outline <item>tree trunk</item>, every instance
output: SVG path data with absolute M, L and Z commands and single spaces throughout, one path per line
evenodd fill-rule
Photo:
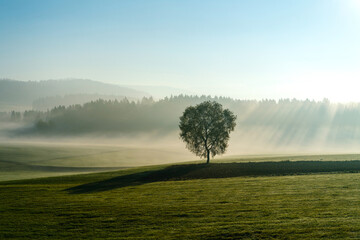
M 210 160 L 210 150 L 207 150 L 207 164 L 209 164 Z

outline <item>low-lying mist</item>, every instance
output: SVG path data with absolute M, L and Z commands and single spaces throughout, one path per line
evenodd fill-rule
M 110 101 L 100 100 L 80 105 L 73 105 L 69 107 L 58 107 L 46 112 L 36 111 L 27 111 L 19 114 L 15 113 L 8 113 L 7 119 L 3 116 L 0 131 L 2 142 L 26 142 L 76 144 L 112 145 L 170 149 L 176 149 L 183 153 L 187 152 L 185 144 L 180 141 L 178 128 L 179 118 L 186 107 L 208 100 L 217 101 L 237 115 L 237 126 L 231 137 L 226 155 L 253 154 L 302 153 L 338 153 L 357 152 L 360 147 L 360 104 L 334 104 L 326 100 L 318 102 L 308 100 L 304 101 L 284 99 L 279 101 L 267 100 L 259 101 L 235 100 L 228 98 L 217 98 L 181 95 L 156 101 L 146 98 L 137 102 L 132 102 L 125 99 L 121 101 Z

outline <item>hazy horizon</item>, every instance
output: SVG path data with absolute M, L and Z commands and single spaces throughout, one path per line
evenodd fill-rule
M 72 78 L 67 78 L 48 79 L 28 80 L 24 80 L 5 78 L 0 78 L 0 81 L 3 80 L 17 81 L 18 82 L 38 83 L 50 81 L 70 81 L 74 80 L 89 81 L 112 85 L 115 86 L 123 87 L 138 91 L 142 91 L 150 96 L 155 98 L 155 100 L 160 100 L 168 97 L 181 95 L 194 96 L 202 96 L 219 97 L 230 98 L 236 100 L 246 100 L 255 101 L 272 100 L 276 101 L 287 100 L 312 101 L 319 102 L 324 101 L 328 101 L 333 104 L 347 104 L 360 103 L 360 99 L 358 100 L 333 100 L 325 96 L 321 98 L 299 97 L 290 97 L 292 96 L 284 97 L 280 96 L 271 98 L 262 97 L 260 96 L 252 98 L 241 97 L 233 97 L 229 95 L 213 94 L 209 94 L 197 92 L 193 90 L 182 88 L 171 87 L 170 85 L 145 84 L 130 84 L 130 85 L 118 83 L 111 83 L 104 81 L 100 81 L 92 79 Z M 56 97 L 65 97 L 72 94 L 64 94 L 62 95 L 56 95 Z M 114 98 L 115 100 L 117 96 L 123 96 L 121 95 L 107 95 Z M 165 93 L 172 90 L 177 92 L 167 94 Z M 96 99 L 107 99 L 100 96 L 100 97 Z M 130 102 L 135 100 L 130 97 Z M 53 95 L 49 95 L 49 97 L 54 97 Z

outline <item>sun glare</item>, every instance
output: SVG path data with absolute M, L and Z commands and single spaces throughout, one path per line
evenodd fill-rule
M 347 3 L 348 6 L 351 10 L 356 11 L 360 11 L 360 0 L 348 0 Z

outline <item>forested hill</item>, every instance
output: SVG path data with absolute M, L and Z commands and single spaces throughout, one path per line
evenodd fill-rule
M 119 101 L 110 101 L 100 100 L 80 105 L 75 105 L 68 107 L 58 107 L 46 112 L 27 111 L 23 115 L 23 120 L 34 123 L 33 132 L 41 134 L 69 135 L 93 133 L 123 134 L 130 133 L 147 133 L 151 132 L 166 133 L 178 131 L 179 118 L 187 106 L 193 105 L 208 100 L 217 101 L 237 115 L 237 126 L 234 133 L 247 139 L 251 138 L 284 144 L 298 142 L 309 144 L 323 140 L 342 143 L 349 143 L 360 142 L 360 104 L 347 105 L 343 104 L 332 104 L 325 100 L 320 102 L 291 100 L 287 99 L 278 101 L 268 100 L 258 101 L 236 100 L 228 98 L 216 98 L 179 95 L 175 97 L 167 98 L 157 101 L 147 98 L 137 102 L 125 100 Z
M 46 111 L 58 106 L 66 106 L 64 107 L 70 106 L 76 104 L 84 104 L 88 102 L 95 101 L 99 99 L 108 100 L 118 100 L 118 101 L 122 100 L 126 98 L 131 101 L 135 101 L 140 99 L 138 98 L 131 97 L 112 95 L 89 94 L 68 94 L 70 95 L 60 96 L 52 96 L 40 98 L 34 101 L 32 105 L 32 109 L 34 110 L 41 111 Z
M 59 80 L 31 81 L 19 81 L 4 79 L 0 80 L 0 106 L 21 106 L 31 108 L 34 101 L 40 98 L 59 96 L 63 96 L 73 94 L 88 94 L 111 95 L 140 99 L 143 97 L 149 97 L 151 94 L 129 88 L 111 84 L 108 84 L 90 80 L 75 79 Z M 10 110 L 9 108 L 4 110 Z

